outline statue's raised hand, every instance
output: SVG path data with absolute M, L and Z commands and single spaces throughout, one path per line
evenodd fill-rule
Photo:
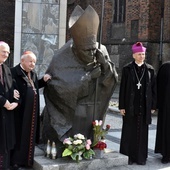
M 106 56 L 104 56 L 103 52 L 99 49 L 97 49 L 96 52 L 96 56 L 97 64 L 98 62 L 101 66 L 102 71 L 105 72 L 107 70 L 108 66 L 108 62 L 106 58 L 108 57 Z

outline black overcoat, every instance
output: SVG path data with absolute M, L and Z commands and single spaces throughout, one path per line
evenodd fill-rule
M 18 90 L 19 90 L 21 101 L 21 103 L 16 111 L 15 117 L 16 131 L 17 139 L 17 143 L 19 146 L 19 141 L 21 141 L 21 134 L 23 118 L 23 114 L 25 109 L 26 103 L 27 105 L 26 100 L 27 88 L 27 84 L 26 80 L 27 80 L 26 76 L 21 70 L 20 64 L 18 64 L 18 65 L 12 68 L 11 69 L 12 75 L 15 83 L 14 83 Z M 38 80 L 37 76 L 35 71 L 31 71 L 33 81 L 38 95 L 37 94 L 37 99 L 38 105 L 39 107 L 39 88 L 44 87 L 46 83 L 43 80 L 43 79 Z M 36 108 L 37 112 L 37 134 L 36 141 L 38 144 L 39 136 L 39 127 L 40 119 L 39 108 L 40 107 Z
M 156 153 L 160 153 L 164 156 L 170 157 L 170 62 L 166 62 L 168 63 L 164 63 L 160 68 L 157 75 L 157 100 L 158 112 L 157 127 L 156 140 L 155 151 Z
M 13 85 L 12 76 L 9 68 L 4 64 L 2 66 L 4 78 L 4 87 L 0 82 L 0 153 L 1 153 L 5 152 L 5 148 L 9 150 L 13 148 L 15 143 L 15 139 L 14 122 L 14 112 L 12 111 L 7 110 L 5 107 L 3 107 L 7 99 L 9 102 L 13 102 L 15 101 L 13 97 Z
M 125 121 L 131 119 L 134 115 L 134 100 L 136 84 L 135 81 L 135 74 L 133 64 L 133 62 L 132 62 L 123 67 L 122 74 L 120 89 L 119 94 L 119 109 L 125 109 L 126 111 L 126 113 L 124 119 Z M 151 109 L 156 109 L 156 76 L 154 72 L 154 70 L 152 66 L 146 63 L 145 62 L 147 75 L 146 80 L 146 84 L 145 99 L 146 103 L 145 107 L 146 113 L 146 124 L 150 124 L 151 122 Z

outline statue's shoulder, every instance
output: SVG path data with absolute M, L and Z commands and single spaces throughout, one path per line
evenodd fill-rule
M 66 43 L 59 49 L 56 51 L 55 56 L 60 55 L 62 54 L 60 53 L 66 53 L 70 52 L 72 43 L 73 43 L 72 39 L 70 40 Z

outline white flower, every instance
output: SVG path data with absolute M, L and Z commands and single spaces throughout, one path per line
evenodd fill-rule
M 95 125 L 97 126 L 101 126 L 103 122 L 102 120 L 97 121 L 99 120 L 95 120 Z
M 75 145 L 82 144 L 82 140 L 77 140 L 73 141 L 73 144 Z
M 99 124 L 98 120 L 95 120 L 95 125 L 98 126 Z
M 103 122 L 101 119 L 99 122 L 99 126 L 101 126 Z
M 74 135 L 74 138 L 83 139 L 81 140 L 85 139 L 84 135 L 83 135 L 79 133 L 79 134 Z

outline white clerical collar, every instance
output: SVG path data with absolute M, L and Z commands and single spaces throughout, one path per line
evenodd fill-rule
M 20 63 L 20 67 L 25 71 L 26 71 L 21 64 Z
M 136 63 L 139 67 L 142 66 L 144 63 L 145 62 L 141 63 L 137 63 L 135 60 L 135 65 Z

